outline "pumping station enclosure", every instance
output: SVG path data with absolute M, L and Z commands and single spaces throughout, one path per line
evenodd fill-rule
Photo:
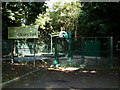
M 97 65 L 104 66 L 112 66 L 113 64 L 113 38 L 111 37 L 84 37 L 78 36 L 76 39 L 73 35 L 72 32 L 68 32 L 62 31 L 57 35 L 50 34 L 49 37 L 43 38 L 39 38 L 38 26 L 34 25 L 35 26 L 17 27 L 9 27 L 8 34 L 8 40 L 3 40 L 2 44 L 3 48 L 2 47 L 3 60 L 11 60 L 12 62 L 17 61 L 33 61 L 34 65 L 37 60 L 41 61 L 42 60 L 50 60 L 52 63 L 49 64 L 53 65 L 57 67 L 60 66 L 70 66 L 74 67 L 87 66 L 99 66 Z

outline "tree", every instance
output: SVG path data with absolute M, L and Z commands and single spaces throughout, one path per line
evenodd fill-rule
M 75 2 L 77 1 L 73 2 L 74 1 L 70 2 L 66 2 L 62 3 L 63 2 L 57 2 L 53 3 L 52 8 L 48 8 L 45 13 L 39 14 L 38 18 L 36 20 L 35 24 L 39 25 L 40 27 L 44 32 L 45 29 L 46 33 L 50 32 L 48 33 L 54 32 L 52 33 L 57 33 L 62 29 L 66 31 L 71 31 L 75 32 L 73 31 L 77 30 L 76 26 L 78 23 L 78 17 L 80 13 L 81 9 L 80 11 L 80 6 L 81 6 L 80 2 Z
M 108 2 L 110 3 L 106 2 L 86 2 L 82 3 L 82 8 L 81 6 L 82 11 L 80 12 L 79 21 L 79 26 L 78 24 L 79 31 L 79 35 L 86 36 L 113 36 L 114 42 L 113 41 L 114 49 L 114 51 L 118 42 L 119 40 L 120 42 L 120 37 L 118 33 L 120 28 L 120 10 L 119 5 L 120 7 L 120 2 L 113 2 L 115 3 Z
M 21 26 L 25 24 L 26 25 L 34 24 L 34 22 L 37 17 L 38 14 L 39 16 L 39 13 L 45 12 L 46 8 L 46 6 L 44 6 L 44 2 L 3 2 L 2 5 L 2 26 L 3 34 L 4 38 L 7 38 L 7 34 L 6 34 L 8 27 L 12 27 Z
M 119 22 L 120 16 L 119 18 L 120 12 L 119 14 L 120 10 L 119 7 L 119 3 L 115 2 L 117 3 L 107 3 L 103 2 L 105 3 L 95 2 L 97 3 L 93 2 L 95 3 L 91 2 L 85 2 L 87 3 L 82 3 L 82 12 L 80 14 L 79 19 L 79 23 L 80 23 L 79 25 L 80 31 L 78 32 L 86 36 L 114 36 L 116 37 L 118 31 L 120 20 Z

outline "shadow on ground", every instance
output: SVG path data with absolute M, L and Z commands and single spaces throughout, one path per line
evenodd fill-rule
M 114 69 L 80 69 L 74 70 L 64 69 L 64 71 L 61 67 L 60 69 L 40 69 L 40 70 L 29 75 L 21 78 L 18 78 L 14 81 L 10 83 L 3 85 L 3 88 L 47 88 L 70 88 L 74 89 L 79 88 L 118 88 L 118 70 Z

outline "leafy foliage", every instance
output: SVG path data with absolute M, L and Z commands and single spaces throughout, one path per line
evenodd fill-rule
M 23 2 L 3 2 L 2 5 L 2 19 L 3 36 L 6 37 L 7 37 L 6 31 L 7 33 L 7 27 L 12 26 L 20 26 L 25 24 L 28 25 L 32 24 L 36 24 L 40 26 L 40 35 L 38 35 L 42 38 L 47 36 L 51 33 L 58 33 L 60 30 L 71 31 L 77 35 L 80 36 L 112 36 L 114 37 L 114 41 L 117 42 L 120 38 L 119 34 L 118 34 L 120 26 L 119 27 L 120 21 L 120 16 L 119 18 L 120 13 L 119 2 L 110 3 L 102 2 L 86 2 L 82 3 L 75 1 L 71 1 L 73 2 L 65 2 L 63 3 L 59 2 L 53 3 L 51 8 L 47 8 L 46 4 L 41 2 L 27 2 L 29 3 Z
M 2 27 L 3 33 L 4 35 L 2 36 L 7 37 L 6 35 L 7 29 L 8 27 L 12 27 L 24 25 L 28 25 L 33 24 L 38 14 L 44 12 L 46 10 L 46 6 L 44 6 L 44 2 L 3 2 L 2 5 L 2 20 L 3 18 L 2 23 Z
M 105 3 L 95 2 L 97 3 L 93 2 L 85 2 L 87 3 L 82 3 L 82 11 L 79 17 L 79 23 L 80 23 L 78 27 L 80 28 L 80 29 L 79 33 L 83 34 L 85 36 L 115 36 L 116 38 L 116 34 L 118 38 L 118 34 L 117 34 L 119 27 L 120 19 L 119 15 L 120 15 L 119 3 L 115 2 L 117 3 L 107 3 L 103 2 Z
M 60 2 L 55 2 L 57 3 L 53 3 L 53 5 L 51 9 L 48 8 L 46 11 L 46 13 L 40 14 L 39 15 L 37 19 L 36 20 L 35 24 L 40 25 L 40 28 L 44 30 L 46 30 L 46 32 L 51 32 L 56 33 L 62 30 L 69 31 L 74 31 L 75 28 L 78 20 L 77 20 L 81 10 L 79 9 L 81 8 L 79 8 L 81 4 L 79 3 L 81 2 L 69 2 L 69 3 L 67 2 L 63 4 Z

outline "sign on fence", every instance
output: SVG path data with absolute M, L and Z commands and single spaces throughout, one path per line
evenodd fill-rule
M 18 39 L 31 38 L 38 38 L 38 26 L 36 25 L 32 26 L 28 26 L 22 27 L 8 27 L 8 39 Z

